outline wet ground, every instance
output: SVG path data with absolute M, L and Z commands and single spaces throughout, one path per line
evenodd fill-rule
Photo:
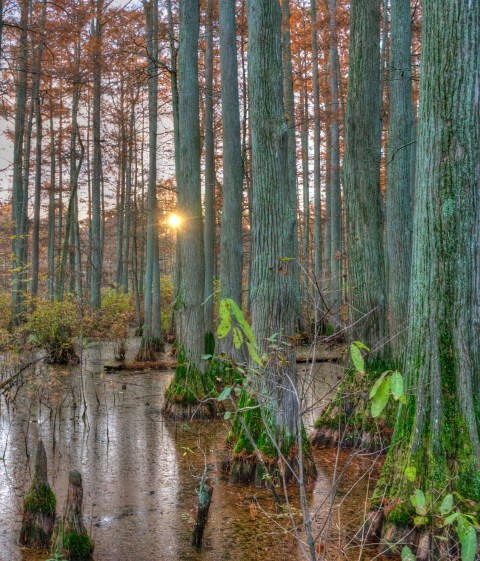
M 172 375 L 168 372 L 103 373 L 102 366 L 113 361 L 113 344 L 95 344 L 85 351 L 83 368 L 46 368 L 39 363 L 23 382 L 9 407 L 3 399 L 0 417 L 0 561 L 46 561 L 48 553 L 22 551 L 17 544 L 21 520 L 22 501 L 31 479 L 37 439 L 43 438 L 49 461 L 49 480 L 57 495 L 57 512 L 64 506 L 69 469 L 77 469 L 82 473 L 84 485 L 84 511 L 86 524 L 96 544 L 95 557 L 96 561 L 162 561 L 166 560 L 223 561 L 296 561 L 305 558 L 288 514 L 276 515 L 269 492 L 251 487 L 230 486 L 218 469 L 228 425 L 225 421 L 182 423 L 165 422 L 161 414 L 163 394 Z M 317 514 L 314 525 L 315 533 L 320 535 L 317 544 L 318 559 L 359 559 L 360 551 L 351 540 L 364 518 L 368 493 L 374 483 L 381 460 L 368 456 L 351 458 L 348 452 L 317 450 L 315 454 L 320 476 L 308 491 L 309 508 Z M 311 424 L 341 376 L 341 367 L 326 362 L 313 371 L 303 364 L 303 389 L 309 397 L 305 423 Z M 206 461 L 215 487 L 203 551 L 196 551 L 190 545 L 196 505 L 196 489 Z M 298 491 L 290 489 L 290 504 L 294 519 L 299 520 Z M 131 358 L 139 341 L 131 340 L 128 345 Z M 346 462 L 350 465 L 340 481 L 336 480 Z

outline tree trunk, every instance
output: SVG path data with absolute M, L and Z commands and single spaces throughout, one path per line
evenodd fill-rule
M 340 177 L 340 143 L 339 132 L 340 128 L 339 101 L 339 74 L 340 68 L 339 61 L 336 16 L 336 0 L 331 0 L 330 5 L 330 84 L 331 106 L 331 159 L 329 163 L 331 171 L 331 191 L 330 195 L 331 213 L 331 240 L 330 259 L 331 289 L 329 301 L 331 308 L 331 321 L 335 330 L 341 329 L 342 324 L 340 313 L 342 302 L 342 261 L 344 252 L 343 237 L 342 203 Z
M 431 503 L 441 504 L 443 495 L 450 492 L 460 499 L 459 508 L 469 508 L 468 501 L 480 501 L 480 455 L 478 405 L 480 358 L 478 343 L 480 284 L 479 280 L 480 204 L 478 156 L 480 149 L 480 107 L 478 97 L 480 78 L 478 55 L 480 47 L 480 4 L 466 0 L 424 0 L 423 17 L 418 148 L 408 331 L 404 370 L 406 378 L 407 403 L 400 410 L 394 432 L 394 445 L 390 449 L 375 495 L 387 497 L 389 504 L 398 504 L 386 517 L 385 538 L 405 535 L 413 524 L 414 510 L 409 498 L 414 488 L 421 488 L 426 492 L 428 513 L 433 508 Z M 411 482 L 403 475 L 406 467 L 417 469 L 415 481 Z
M 382 345 L 385 334 L 385 284 L 382 219 L 380 185 L 380 156 L 381 152 L 379 93 L 379 72 L 380 0 L 352 0 L 351 7 L 349 73 L 345 131 L 345 151 L 343 168 L 347 231 L 348 271 L 348 293 L 350 306 L 351 336 L 371 347 Z M 333 251 L 333 261 L 338 262 Z
M 12 269 L 12 320 L 15 326 L 21 321 L 21 315 L 23 311 L 23 302 L 25 298 L 23 282 L 23 271 L 26 265 L 22 251 L 23 240 L 26 236 L 26 222 L 23 212 L 25 207 L 24 200 L 23 174 L 25 123 L 27 99 L 28 36 L 27 31 L 30 0 L 23 0 L 20 5 L 21 12 L 20 19 L 19 56 L 18 60 L 16 84 L 15 117 L 15 126 L 13 158 L 12 217 L 13 226 Z
M 178 208 L 182 221 L 177 234 L 177 243 L 179 244 L 180 272 L 179 286 L 175 301 L 178 355 L 178 363 L 175 376 L 165 394 L 164 415 L 173 418 L 186 418 L 196 411 L 201 416 L 207 417 L 216 414 L 217 404 L 211 401 L 203 404 L 198 403 L 208 395 L 216 395 L 212 377 L 205 370 L 205 361 L 201 359 L 205 353 L 205 328 L 203 304 L 205 298 L 204 289 L 205 271 L 200 172 L 200 140 L 198 66 L 199 4 L 197 0 L 181 0 L 180 7 L 179 71 L 179 130 L 180 152 L 179 163 L 180 173 L 177 186 Z
M 102 24 L 103 0 L 95 0 L 95 20 L 93 26 L 94 43 L 93 56 L 93 108 L 92 112 L 93 128 L 92 211 L 92 220 L 91 243 L 92 247 L 91 264 L 91 287 L 90 302 L 93 309 L 100 309 L 101 303 L 101 292 L 103 257 L 101 230 L 101 216 L 102 212 L 101 203 L 102 198 L 101 189 L 102 167 L 101 140 L 101 81 L 102 31 Z
M 160 312 L 160 284 L 158 242 L 157 199 L 156 195 L 157 167 L 158 95 L 158 0 L 145 1 L 144 6 L 147 28 L 148 78 L 148 85 L 149 143 L 149 161 L 147 199 L 147 241 L 146 270 L 144 292 L 144 328 L 142 346 L 138 355 L 138 360 L 154 360 L 154 351 L 163 349 Z
M 268 353 L 269 359 L 258 378 L 256 399 L 261 408 L 240 413 L 243 419 L 238 425 L 230 479 L 235 482 L 255 480 L 262 485 L 265 465 L 253 452 L 246 426 L 261 454 L 268 459 L 274 471 L 278 474 L 279 449 L 289 460 L 290 469 L 286 468 L 285 478 L 289 481 L 297 470 L 301 457 L 306 474 L 314 476 L 315 470 L 307 445 L 298 447 L 299 431 L 299 401 L 296 392 L 296 363 L 293 348 L 289 343 L 295 332 L 295 278 L 292 274 L 290 260 L 294 252 L 295 218 L 285 201 L 290 201 L 289 195 L 291 191 L 288 156 L 288 127 L 283 108 L 283 86 L 281 50 L 281 30 L 282 14 L 278 0 L 248 0 L 249 47 L 248 58 L 252 132 L 253 182 L 252 248 L 253 260 L 251 293 L 252 313 L 252 327 L 261 354 Z M 269 345 L 268 340 L 273 334 L 277 336 L 273 350 Z M 279 448 L 273 446 L 270 434 Z
M 388 144 L 387 188 L 386 201 L 386 243 L 388 282 L 388 310 L 389 332 L 393 357 L 400 359 L 405 349 L 407 316 L 408 308 L 405 304 L 408 299 L 410 277 L 412 224 L 413 220 L 411 173 L 412 161 L 415 152 L 414 137 L 414 119 L 412 99 L 411 42 L 411 20 L 409 0 L 399 0 L 391 4 L 391 54 L 389 75 L 390 101 Z
M 223 143 L 223 191 L 220 250 L 220 289 L 222 298 L 231 298 L 242 308 L 242 278 L 243 256 L 242 221 L 243 185 L 243 168 L 240 132 L 240 118 L 236 38 L 235 0 L 219 0 L 220 55 Z M 229 338 L 220 340 L 220 350 L 233 359 L 238 356 Z
M 288 128 L 288 167 L 289 189 L 288 193 L 289 209 L 290 214 L 289 221 L 292 225 L 293 246 L 292 255 L 293 259 L 290 264 L 292 276 L 295 280 L 293 284 L 295 303 L 296 326 L 300 332 L 305 329 L 303 317 L 300 290 L 300 269 L 298 264 L 299 246 L 297 213 L 298 207 L 297 184 L 296 149 L 295 103 L 294 98 L 290 20 L 290 0 L 282 0 L 281 5 L 282 16 L 281 35 L 282 61 L 284 104 L 285 117 Z M 253 268 L 253 254 L 251 260 Z
M 56 169 L 56 160 L 55 137 L 53 114 L 53 100 L 51 97 L 50 102 L 50 178 L 49 195 L 48 218 L 48 296 L 50 301 L 53 301 L 55 297 L 55 240 L 56 234 L 55 211 Z
M 313 102 L 314 122 L 314 147 L 313 162 L 314 168 L 313 172 L 314 176 L 314 234 L 313 257 L 313 270 L 316 283 L 320 283 L 322 276 L 322 233 L 321 222 L 322 218 L 321 213 L 321 133 L 320 110 L 319 58 L 318 46 L 317 17 L 317 13 L 316 0 L 310 0 L 311 22 L 312 67 Z
M 41 198 L 42 160 L 42 120 L 41 109 L 40 88 L 42 59 L 44 44 L 44 37 L 46 18 L 46 0 L 43 0 L 39 26 L 39 42 L 37 47 L 35 64 L 32 91 L 32 96 L 34 96 L 35 104 L 36 132 L 35 192 L 34 197 L 34 214 L 32 238 L 32 254 L 31 277 L 31 295 L 33 299 L 37 296 L 38 288 L 39 264 L 39 245 Z
M 214 207 L 215 199 L 215 164 L 214 141 L 214 128 L 213 71 L 214 61 L 213 42 L 213 0 L 207 0 L 205 18 L 205 39 L 206 43 L 205 58 L 205 174 L 205 223 L 204 228 L 205 234 L 204 238 L 205 270 L 205 301 L 204 305 L 205 325 L 205 332 L 213 333 L 213 284 L 215 273 L 215 211 Z

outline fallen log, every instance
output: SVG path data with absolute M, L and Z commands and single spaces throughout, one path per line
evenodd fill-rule
M 174 361 L 159 361 L 151 362 L 141 362 L 123 363 L 112 365 L 104 365 L 104 370 L 108 372 L 123 371 L 135 371 L 158 370 L 168 370 L 175 369 L 178 364 Z

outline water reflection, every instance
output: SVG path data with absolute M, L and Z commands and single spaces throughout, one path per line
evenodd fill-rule
M 87 527 L 96 543 L 96 561 L 155 561 L 171 560 L 218 561 L 240 559 L 250 561 L 294 561 L 302 557 L 291 531 L 288 517 L 275 515 L 269 495 L 265 491 L 247 487 L 229 486 L 216 467 L 221 454 L 227 427 L 223 422 L 165 423 L 160 412 L 162 396 L 171 377 L 170 373 L 155 372 L 102 374 L 103 363 L 113 360 L 113 345 L 94 345 L 85 353 L 83 373 L 79 367 L 68 370 L 36 366 L 32 379 L 22 387 L 14 403 L 7 409 L 3 402 L 0 420 L 0 504 L 0 561 L 44 561 L 48 555 L 21 551 L 16 542 L 20 529 L 22 499 L 31 479 L 36 442 L 39 435 L 43 438 L 49 461 L 49 479 L 57 494 L 58 510 L 62 510 L 66 496 L 68 471 L 75 468 L 82 472 L 84 484 L 84 510 Z M 356 460 L 344 481 L 336 491 L 336 500 L 342 507 L 334 509 L 330 526 L 331 544 L 327 558 L 332 560 L 341 554 L 337 545 L 345 543 L 361 518 L 368 481 L 367 476 L 344 498 L 353 482 L 360 478 L 370 464 L 365 460 Z M 203 550 L 197 553 L 190 546 L 198 480 L 204 465 L 204 457 L 211 470 L 214 484 L 212 507 Z M 318 451 L 319 478 L 310 491 L 311 507 L 319 509 L 315 527 L 321 528 L 329 511 L 330 502 L 323 503 L 331 487 L 337 463 L 340 467 L 348 456 L 343 452 L 337 460 L 335 451 Z M 323 396 L 334 387 L 338 379 L 338 366 L 330 365 L 317 373 L 314 390 Z M 138 342 L 132 340 L 127 351 L 133 356 Z M 292 504 L 298 509 L 295 489 L 292 493 Z M 319 410 L 312 410 L 309 418 L 313 420 Z M 358 559 L 358 550 L 351 558 Z

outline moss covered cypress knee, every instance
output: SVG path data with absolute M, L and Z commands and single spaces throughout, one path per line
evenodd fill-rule
M 83 522 L 82 506 L 83 502 L 83 488 L 81 475 L 78 471 L 74 470 L 69 473 L 69 484 L 64 516 L 58 522 L 55 532 L 53 548 L 54 552 L 60 552 L 64 557 L 70 561 L 91 561 L 93 557 L 94 543 L 88 534 Z
M 48 482 L 47 471 L 47 458 L 45 449 L 42 440 L 38 441 L 35 465 L 35 472 L 30 489 L 24 500 L 23 515 L 20 537 L 20 544 L 27 547 L 38 549 L 49 548 L 55 522 L 56 504 L 56 497 Z

